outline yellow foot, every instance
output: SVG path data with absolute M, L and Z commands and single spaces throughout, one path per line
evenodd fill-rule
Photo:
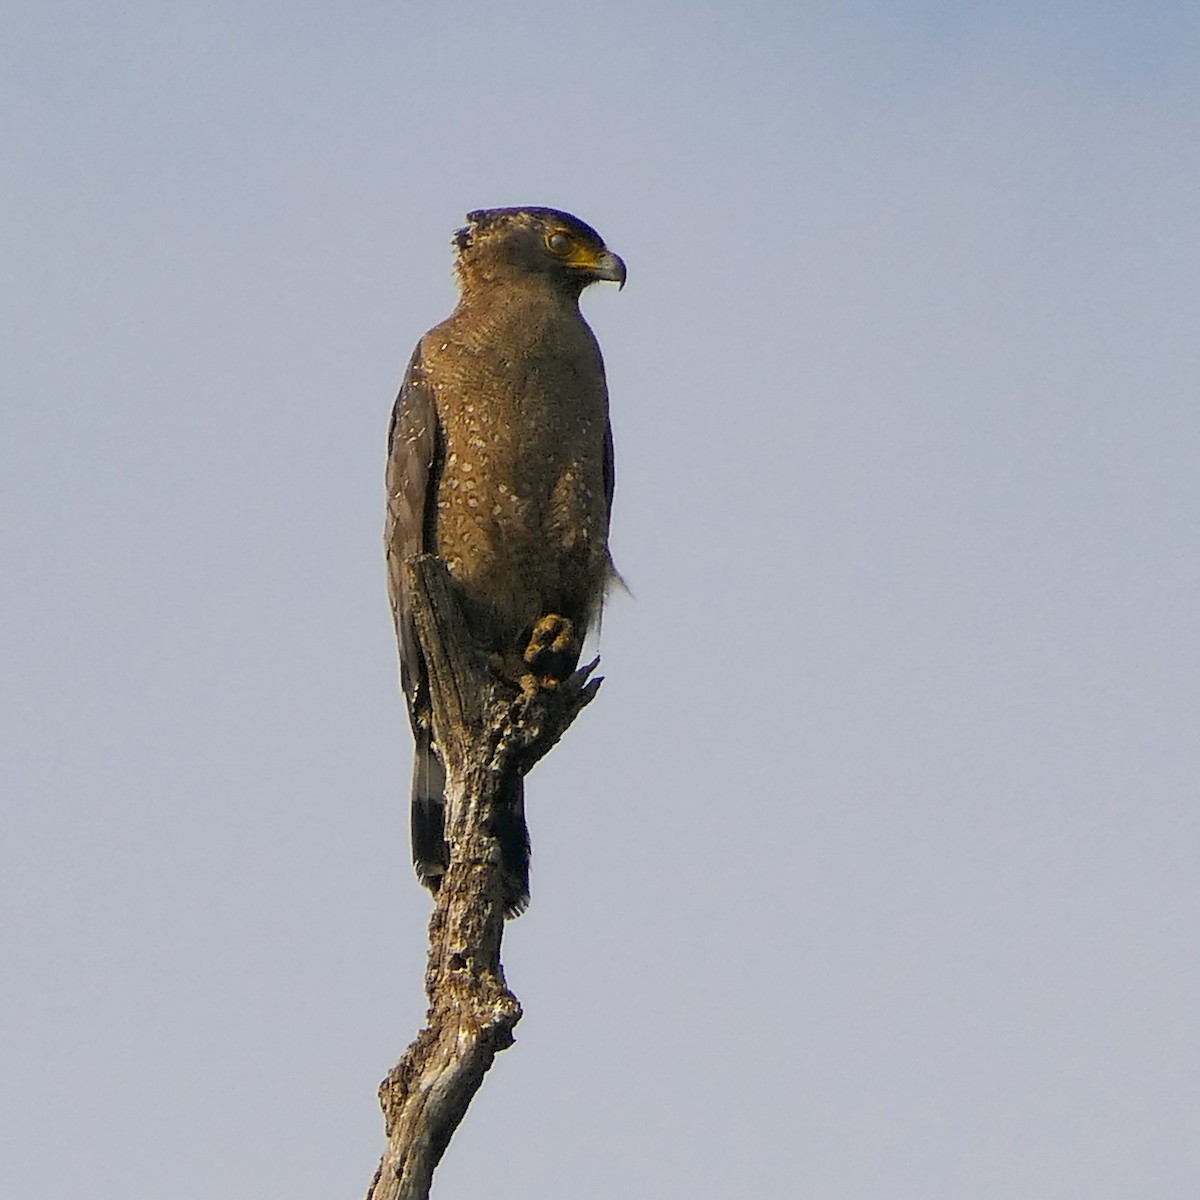
M 548 614 L 540 619 L 534 626 L 527 646 L 523 654 L 523 660 L 530 668 L 540 687 L 554 689 L 571 673 L 578 659 L 580 647 L 576 638 L 574 624 L 570 619 L 559 614 Z

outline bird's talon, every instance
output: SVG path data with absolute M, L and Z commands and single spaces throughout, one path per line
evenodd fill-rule
M 523 655 L 525 662 L 532 666 L 548 654 L 561 654 L 570 650 L 574 643 L 574 625 L 570 619 L 559 614 L 550 613 L 542 617 L 533 627 L 529 641 Z
M 554 690 L 569 676 L 578 657 L 579 643 L 576 637 L 575 626 L 571 619 L 560 614 L 552 613 L 544 616 L 534 625 L 527 645 L 523 654 L 523 661 L 536 672 L 543 687 Z
M 577 688 L 581 687 L 600 663 L 600 659 L 598 655 L 590 662 L 574 671 L 564 682 L 564 686 L 571 688 Z

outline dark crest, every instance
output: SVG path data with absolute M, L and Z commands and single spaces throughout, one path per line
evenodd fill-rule
M 604 242 L 593 228 L 581 220 L 568 213 L 548 207 L 519 206 L 514 207 L 474 210 L 467 214 L 468 224 L 455 232 L 453 242 L 460 252 L 471 247 L 475 234 L 482 234 L 498 225 L 526 217 L 526 223 L 558 223 L 572 227 L 602 246 Z

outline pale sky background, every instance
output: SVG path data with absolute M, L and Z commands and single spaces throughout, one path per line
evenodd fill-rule
M 614 552 L 636 598 L 613 601 L 603 630 L 604 691 L 530 783 L 535 901 L 507 933 L 505 965 L 527 1013 L 461 1127 L 434 1184 L 438 1198 L 714 1200 L 1191 1200 L 1200 1193 L 1200 962 L 1197 951 L 1200 508 L 1200 9 L 1193 3 L 491 3 L 7 0 L 0 30 L 2 360 L 3 828 L 0 832 L 0 1191 L 17 1199 L 323 1200 L 364 1194 L 383 1143 L 374 1089 L 421 1023 L 427 899 L 409 871 L 405 807 L 410 755 L 381 566 L 383 438 L 392 398 L 415 339 L 453 305 L 449 237 L 469 208 L 526 203 L 564 206 L 594 225 L 630 265 L 627 289 L 593 288 L 584 303 L 608 361 L 619 464 Z

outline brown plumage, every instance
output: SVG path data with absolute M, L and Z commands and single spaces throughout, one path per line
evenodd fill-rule
M 613 489 L 612 446 L 603 363 L 595 338 L 578 309 L 581 290 L 598 279 L 624 283 L 625 267 L 589 226 L 569 215 L 545 207 L 473 211 L 455 238 L 460 302 L 450 317 L 424 335 L 413 354 L 393 412 L 388 444 L 386 544 L 390 592 L 400 648 L 402 678 L 415 739 L 412 803 L 413 860 L 420 880 L 435 891 L 449 860 L 444 838 L 444 773 L 432 733 L 426 675 L 406 593 L 403 563 L 418 553 L 435 553 L 446 561 L 473 636 L 506 677 L 527 687 L 562 679 L 575 667 L 584 635 L 597 616 L 612 569 L 607 540 Z M 505 908 L 512 916 L 528 902 L 529 841 L 524 818 L 522 778 L 516 774 L 504 784 L 504 801 L 495 832 L 500 842 Z

